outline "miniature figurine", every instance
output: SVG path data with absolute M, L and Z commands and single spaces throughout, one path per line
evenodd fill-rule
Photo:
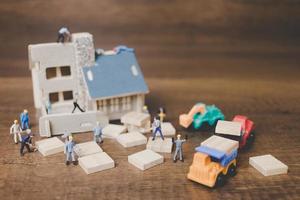
M 147 105 L 144 105 L 142 109 L 142 112 L 146 114 L 149 114 L 149 111 Z
M 57 43 L 60 43 L 58 42 L 62 43 L 70 41 L 71 37 L 71 34 L 67 27 L 63 27 L 59 29 L 58 34 Z
M 32 146 L 32 142 L 33 134 L 31 134 L 31 130 L 29 129 L 26 130 L 27 135 L 23 136 L 22 137 L 21 145 L 20 150 L 20 155 L 23 156 L 24 156 L 24 148 L 25 146 L 28 152 L 29 153 L 35 151 L 35 149 L 34 147 L 33 149 L 29 147 Z
M 93 131 L 94 133 L 94 141 L 97 143 L 103 143 L 102 134 L 102 127 L 101 129 L 100 124 L 97 120 L 96 125 L 96 126 Z
M 67 138 L 67 142 L 65 144 L 66 161 L 66 165 L 69 165 L 71 161 L 72 161 L 74 165 L 78 165 L 77 164 L 75 157 L 74 152 L 75 141 L 74 143 L 73 138 L 70 134 Z
M 64 139 L 65 145 L 66 145 L 68 141 L 68 137 L 71 136 L 72 136 L 72 134 L 66 130 L 64 130 L 64 134 L 60 137 L 63 139 Z M 64 153 L 66 154 L 66 149 L 64 149 Z
M 159 132 L 162 139 L 164 140 L 164 137 L 161 130 L 161 124 L 160 120 L 154 117 L 154 120 L 152 124 L 152 134 L 153 132 L 152 138 L 153 136 L 152 140 L 155 140 L 156 134 L 158 132 Z
M 158 113 L 158 117 L 159 117 L 161 122 L 163 122 L 165 117 L 166 117 L 165 109 L 162 107 L 160 107 Z
M 22 141 L 21 134 L 22 130 L 18 122 L 18 120 L 14 120 L 14 124 L 10 127 L 10 134 L 14 134 L 14 141 L 16 145 L 18 142 L 18 138 L 20 143 Z
M 73 101 L 74 108 L 73 108 L 72 112 L 73 114 L 76 109 L 77 107 L 81 112 L 85 112 L 79 105 L 77 102 L 77 100 L 76 98 L 75 101 Z
M 20 114 L 20 118 L 21 126 L 22 130 L 29 129 L 29 117 L 28 112 L 25 108 L 24 111 Z
M 50 101 L 49 100 L 48 98 L 45 102 L 46 113 L 49 114 L 52 112 L 52 106 Z
M 179 133 L 177 136 L 177 140 L 173 141 L 175 140 L 172 138 L 173 142 L 176 146 L 175 152 L 173 158 L 173 162 L 177 162 L 178 152 L 179 154 L 179 160 L 183 162 L 184 162 L 182 149 L 182 145 L 185 141 L 186 143 L 186 139 L 183 139 L 182 141 L 181 136 Z

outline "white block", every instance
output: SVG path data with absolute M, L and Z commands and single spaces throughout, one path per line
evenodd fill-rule
M 106 153 L 105 152 L 101 152 L 101 153 L 92 154 L 87 156 L 81 157 L 78 160 L 79 164 L 86 173 L 89 174 L 101 171 L 112 168 L 114 168 L 115 164 L 111 157 Z
M 261 156 L 251 157 L 249 159 L 249 164 L 265 176 L 268 176 L 280 174 L 286 174 L 288 170 L 288 166 L 283 163 L 271 155 L 265 155 Z
M 170 138 L 164 138 L 164 140 L 163 141 L 160 137 L 156 137 L 154 141 L 152 141 L 152 137 L 151 136 L 148 140 L 148 142 L 146 148 L 149 149 L 150 149 L 156 152 L 165 153 L 171 153 L 172 151 L 172 145 L 173 147 L 172 139 Z
M 121 117 L 121 123 L 126 124 L 128 124 L 140 127 L 141 126 L 142 126 L 149 121 L 150 121 L 150 114 L 137 112 L 130 112 Z
M 164 136 L 175 136 L 176 132 L 176 130 L 173 125 L 169 122 L 163 122 L 161 125 L 161 129 Z M 158 134 L 156 135 L 160 137 L 160 134 Z
M 109 124 L 108 125 L 104 127 L 102 131 L 104 139 L 105 138 L 111 138 L 116 139 L 121 133 L 125 133 L 127 130 L 126 126 L 121 125 Z
M 103 151 L 99 145 L 95 142 L 94 141 L 90 141 L 88 142 L 80 143 L 75 145 L 74 149 L 75 153 L 79 156 L 77 157 L 81 157 L 97 153 L 103 152 Z
M 239 144 L 238 141 L 233 140 L 218 136 L 217 136 L 214 135 L 209 138 L 201 143 L 201 145 L 217 150 L 223 152 L 227 154 L 230 154 L 233 150 L 238 149 Z
M 58 153 L 64 151 L 64 144 L 61 140 L 56 137 L 52 137 L 52 138 L 45 139 L 35 142 L 36 146 L 40 153 L 44 156 L 46 156 Z
M 241 136 L 242 130 L 242 124 L 243 123 L 230 121 L 218 120 L 215 131 L 215 133 L 220 134 L 232 135 L 237 136 Z
M 117 141 L 124 147 L 131 147 L 140 145 L 148 143 L 147 142 L 147 138 L 142 134 L 138 132 L 132 132 L 128 133 L 122 134 L 117 137 Z
M 163 156 L 151 150 L 147 149 L 142 151 L 141 151 L 128 156 L 128 162 L 130 163 L 141 170 L 145 170 L 155 166 L 164 162 Z

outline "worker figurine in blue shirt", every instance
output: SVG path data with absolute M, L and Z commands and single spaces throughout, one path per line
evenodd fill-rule
M 26 109 L 20 114 L 20 118 L 21 126 L 22 130 L 29 129 L 29 118 L 28 111 Z
M 69 135 L 67 140 L 65 144 L 66 161 L 66 165 L 69 165 L 71 161 L 75 165 L 77 165 L 76 158 L 75 160 L 74 150 L 75 142 L 73 141 L 73 137 L 70 135 Z
M 93 129 L 94 135 L 94 141 L 97 143 L 103 143 L 102 134 L 102 127 L 101 129 L 100 124 L 97 120 L 96 125 L 97 126 Z
M 172 138 L 173 142 L 174 143 L 176 147 L 173 159 L 174 162 L 176 162 L 178 158 L 178 153 L 179 155 L 180 162 L 181 160 L 183 163 L 184 159 L 183 161 L 182 145 L 186 140 L 187 139 L 183 139 L 182 141 L 181 136 L 179 133 L 177 136 L 177 140 L 173 141 L 175 140 Z
M 152 140 L 155 140 L 156 134 L 158 132 L 159 132 L 162 139 L 164 140 L 164 137 L 161 130 L 161 124 L 160 120 L 154 117 L 154 120 L 152 124 L 152 134 L 153 132 L 152 136 Z

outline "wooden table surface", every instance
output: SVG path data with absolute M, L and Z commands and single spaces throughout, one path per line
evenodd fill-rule
M 296 1 L 250 1 L 180 1 L 139 1 L 135 0 L 113 1 L 69 1 L 1 1 L 0 6 L 0 42 L 0 199 L 300 199 L 300 78 L 299 58 L 300 32 L 298 11 L 300 7 Z M 79 166 L 64 166 L 65 156 L 61 154 L 44 157 L 38 152 L 19 157 L 19 146 L 14 144 L 9 134 L 9 127 L 25 107 L 29 110 L 33 132 L 38 133 L 38 121 L 34 107 L 31 81 L 27 58 L 27 45 L 31 43 L 50 42 L 56 40 L 56 31 L 60 25 L 67 25 L 74 32 L 85 31 L 93 33 L 96 47 L 109 49 L 119 44 L 125 44 L 134 48 L 150 89 L 145 101 L 153 115 L 159 106 L 164 106 L 167 111 L 167 118 L 176 128 L 178 133 L 187 134 L 189 138 L 183 149 L 186 162 L 173 163 L 170 154 L 165 154 L 165 163 L 143 172 L 127 163 L 127 155 L 146 148 L 142 146 L 125 149 L 113 140 L 106 139 L 101 147 L 116 161 L 116 168 L 87 176 Z M 256 140 L 252 149 L 239 153 L 238 164 L 238 174 L 222 188 L 211 189 L 188 180 L 186 176 L 194 154 L 194 148 L 213 133 L 213 129 L 206 129 L 199 131 L 187 131 L 178 125 L 178 115 L 188 111 L 197 101 L 218 106 L 230 121 L 236 113 L 249 116 L 256 124 Z M 249 165 L 249 156 L 271 154 L 289 166 L 288 175 L 265 177 Z M 92 133 L 75 134 L 76 142 L 88 141 L 92 139 Z

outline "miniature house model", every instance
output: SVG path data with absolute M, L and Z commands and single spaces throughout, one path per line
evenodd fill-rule
M 95 121 L 107 121 L 121 118 L 121 116 L 131 111 L 141 111 L 144 104 L 145 94 L 149 92 L 142 73 L 138 64 L 133 50 L 125 47 L 116 49 L 112 51 L 103 51 L 95 57 L 95 52 L 92 35 L 88 33 L 76 33 L 72 35 L 71 42 L 61 43 L 49 43 L 29 45 L 28 49 L 29 55 L 29 64 L 32 75 L 34 102 L 35 107 L 40 110 L 41 116 L 39 124 L 40 128 L 40 134 L 46 136 L 62 134 L 64 129 L 73 132 L 90 131 L 94 125 Z M 77 111 L 72 114 L 74 100 L 86 111 L 84 112 Z M 69 122 L 73 126 L 74 122 L 79 125 L 71 130 L 65 125 Z M 47 106 L 51 105 L 51 111 L 47 112 Z M 61 119 L 65 119 L 63 125 Z M 88 118 L 94 120 L 86 121 Z

